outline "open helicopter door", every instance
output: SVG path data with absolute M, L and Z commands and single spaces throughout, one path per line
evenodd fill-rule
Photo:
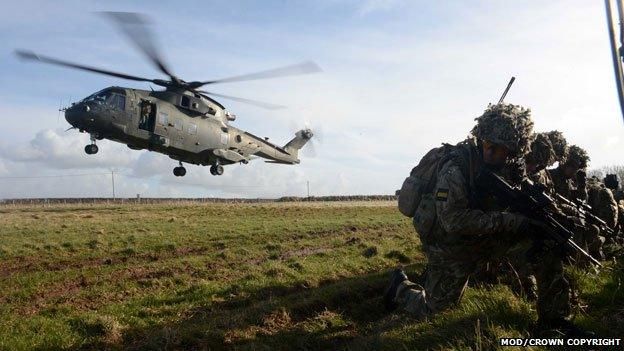
M 148 134 L 149 142 L 152 147 L 156 146 L 169 147 L 169 140 L 167 131 L 168 121 L 168 114 L 164 111 L 160 110 L 156 104 L 148 100 L 144 100 L 142 99 L 140 103 L 138 127 L 139 131 Z
M 616 28 L 614 28 L 614 21 L 612 9 L 612 0 L 605 0 L 608 28 L 609 34 L 614 68 L 619 101 L 623 119 L 624 117 L 624 82 L 623 57 L 624 31 L 622 26 L 624 18 L 624 10 L 622 0 L 616 0 L 618 18 L 619 18 L 617 31 L 619 34 L 619 39 L 615 36 Z
M 155 125 L 156 111 L 156 104 L 153 103 L 147 100 L 141 100 L 139 112 L 138 128 L 145 131 L 150 132 L 154 132 Z

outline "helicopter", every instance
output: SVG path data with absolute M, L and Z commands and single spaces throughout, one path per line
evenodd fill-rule
M 283 106 L 204 91 L 198 89 L 207 85 L 221 83 L 263 79 L 319 72 L 320 68 L 312 61 L 254 73 L 207 81 L 185 81 L 174 75 L 161 57 L 144 16 L 135 13 L 119 12 L 103 12 L 102 14 L 112 20 L 130 40 L 151 62 L 159 70 L 170 79 L 150 79 L 107 70 L 40 55 L 30 51 L 17 50 L 16 54 L 23 59 L 47 63 L 140 82 L 148 82 L 164 88 L 164 90 L 146 90 L 115 86 L 108 87 L 62 109 L 71 128 L 90 135 L 90 142 L 84 149 L 87 154 L 92 155 L 98 152 L 97 140 L 106 139 L 125 144 L 131 149 L 155 151 L 167 155 L 178 162 L 172 173 L 179 178 L 187 173 L 183 163 L 209 166 L 212 175 L 223 175 L 223 166 L 238 163 L 246 164 L 253 158 L 264 158 L 266 163 L 299 164 L 298 153 L 314 135 L 311 129 L 307 127 L 296 132 L 294 138 L 282 147 L 230 124 L 237 118 L 212 96 L 250 104 L 267 109 L 277 109 Z

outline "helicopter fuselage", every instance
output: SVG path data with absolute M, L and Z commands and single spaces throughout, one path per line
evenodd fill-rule
M 98 139 L 108 139 L 125 144 L 132 149 L 145 149 L 165 154 L 178 161 L 192 164 L 217 166 L 238 163 L 247 163 L 253 155 L 267 159 L 271 162 L 289 164 L 299 164 L 298 151 L 313 136 L 309 130 L 302 130 L 287 144 L 283 147 L 270 143 L 265 139 L 231 126 L 229 122 L 235 119 L 223 106 L 216 101 L 185 91 L 151 91 L 118 87 L 109 87 L 86 98 L 66 109 L 65 114 L 66 120 L 74 127 L 81 131 L 91 134 L 93 143 Z

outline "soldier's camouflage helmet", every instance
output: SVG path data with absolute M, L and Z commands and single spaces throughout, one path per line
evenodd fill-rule
M 560 131 L 555 130 L 547 133 L 556 156 L 556 161 L 561 162 L 559 163 L 564 163 L 567 157 L 569 149 L 567 143 L 567 141 L 563 135 Z
M 531 144 L 530 151 L 525 158 L 526 162 L 534 164 L 539 167 L 544 168 L 549 166 L 556 162 L 557 158 L 555 151 L 549 137 L 547 133 L 536 133 Z
M 533 125 L 530 114 L 530 109 L 524 108 L 518 105 L 500 103 L 502 104 L 490 104 L 481 117 L 474 119 L 478 122 L 471 132 L 474 137 L 481 140 L 486 140 L 492 143 L 505 146 L 514 156 L 524 156 L 528 150 L 531 140 Z
M 569 146 L 568 156 L 565 164 L 572 166 L 576 168 L 583 169 L 587 168 L 590 158 L 585 150 L 575 145 Z

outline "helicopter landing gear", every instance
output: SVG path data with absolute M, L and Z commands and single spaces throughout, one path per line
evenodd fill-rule
M 98 148 L 95 142 L 96 140 L 96 136 L 93 134 L 91 134 L 91 144 L 85 146 L 85 152 L 90 155 L 95 154 L 98 152 Z
M 181 161 L 179 166 L 174 168 L 173 171 L 174 176 L 179 177 L 181 177 L 185 175 L 186 173 L 186 169 L 183 167 Z
M 85 152 L 90 155 L 95 154 L 98 152 L 98 148 L 96 144 L 90 144 L 85 146 Z
M 210 173 L 213 175 L 222 175 L 224 171 L 223 166 L 219 165 L 220 164 L 215 164 L 210 167 Z

